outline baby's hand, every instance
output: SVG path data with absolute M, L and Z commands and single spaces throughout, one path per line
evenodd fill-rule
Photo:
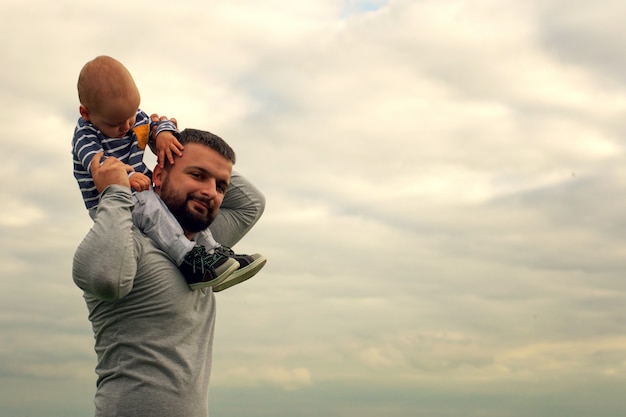
M 151 182 L 150 178 L 143 174 L 138 172 L 134 172 L 129 178 L 131 188 L 138 192 L 145 191 L 150 189 Z
M 164 167 L 164 159 L 166 156 L 170 164 L 174 164 L 174 158 L 173 153 L 180 157 L 184 148 L 183 146 L 171 132 L 167 131 L 163 131 L 157 135 L 155 140 L 156 144 L 157 162 L 161 167 Z
M 159 116 L 158 114 L 154 113 L 150 116 L 152 124 L 153 123 L 157 123 L 160 121 L 166 121 L 168 120 L 173 123 L 174 124 L 176 128 L 178 128 L 177 121 L 177 119 L 175 118 L 170 118 L 168 119 L 167 116 Z
M 167 157 L 170 164 L 174 164 L 173 152 L 180 157 L 184 148 L 171 132 L 164 131 L 155 137 L 156 148 L 156 152 L 154 148 L 153 150 L 157 156 L 157 163 L 162 167 L 164 167 L 164 158 Z M 152 123 L 156 123 L 169 120 L 171 122 L 178 128 L 176 119 L 165 116 L 160 116 L 157 114 L 152 114 L 150 117 Z M 152 134 L 154 135 L 156 131 L 156 127 L 153 127 Z

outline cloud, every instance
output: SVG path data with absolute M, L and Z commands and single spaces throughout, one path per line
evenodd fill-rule
M 322 408 L 330 415 L 550 415 L 587 416 L 600 409 L 611 415 L 623 408 L 617 388 L 624 380 L 623 346 L 623 217 L 624 91 L 620 2 L 506 1 L 272 1 L 188 2 L 174 7 L 159 0 L 150 6 L 66 2 L 0 5 L 10 35 L 0 42 L 6 69 L 0 74 L 4 157 L 0 169 L 0 263 L 0 371 L 7 382 L 1 400 L 7 415 L 50 416 L 45 404 L 29 401 L 28 392 L 38 393 L 65 416 L 90 413 L 95 354 L 84 302 L 71 280 L 71 257 L 76 246 L 91 224 L 71 173 L 70 138 L 78 115 L 75 82 L 82 64 L 99 54 L 110 54 L 128 65 L 141 91 L 143 110 L 177 117 L 181 127 L 205 128 L 225 138 L 238 151 L 237 167 L 267 195 L 267 212 L 236 250 L 264 253 L 269 263 L 256 278 L 219 295 L 213 376 L 212 409 L 230 415 L 308 415 Z M 89 399 L 66 396 L 77 388 Z
M 252 369 L 240 367 L 226 370 L 224 374 L 224 384 L 230 385 L 233 384 L 237 386 L 242 385 L 256 385 L 263 384 L 276 385 L 288 390 L 293 390 L 311 384 L 311 375 L 308 369 L 304 368 L 299 368 L 287 369 L 283 367 L 263 367 Z

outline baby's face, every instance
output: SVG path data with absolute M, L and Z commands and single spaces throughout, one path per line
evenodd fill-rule
M 91 112 L 89 116 L 90 121 L 106 136 L 112 138 L 119 138 L 125 136 L 130 129 L 135 125 L 135 117 L 139 103 L 135 100 L 129 100 L 125 98 L 120 98 L 115 100 L 111 100 L 107 102 L 96 112 Z

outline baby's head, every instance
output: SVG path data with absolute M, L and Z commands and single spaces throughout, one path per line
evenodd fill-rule
M 118 61 L 107 56 L 99 56 L 84 65 L 80 73 L 78 81 L 78 92 L 80 103 L 80 114 L 85 121 L 89 121 L 105 135 L 109 137 L 122 137 L 133 127 L 137 110 L 140 102 L 140 94 L 129 71 Z

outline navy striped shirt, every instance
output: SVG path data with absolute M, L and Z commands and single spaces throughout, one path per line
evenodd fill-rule
M 145 147 L 152 138 L 150 134 L 152 127 L 157 126 L 157 130 L 154 137 L 163 131 L 171 131 L 177 134 L 177 130 L 174 124 L 168 121 L 153 123 L 145 112 L 139 109 L 136 114 L 135 124 L 123 138 L 108 138 L 90 122 L 84 121 L 81 116 L 78 121 L 72 142 L 73 154 L 74 176 L 78 183 L 87 210 L 98 206 L 99 195 L 90 172 L 90 166 L 93 156 L 99 152 L 104 152 L 103 161 L 110 155 L 133 167 L 134 171 L 151 177 L 152 173 L 144 163 L 143 158 Z

